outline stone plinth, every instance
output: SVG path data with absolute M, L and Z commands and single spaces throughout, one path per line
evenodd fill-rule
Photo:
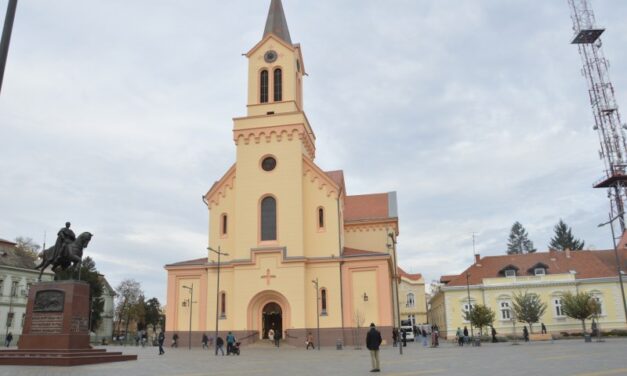
M 89 287 L 88 283 L 80 281 L 61 281 L 57 282 L 40 282 L 30 288 L 23 331 L 18 342 L 18 350 L 8 350 L 0 351 L 0 365 L 48 365 L 67 366 L 131 360 L 137 360 L 137 355 L 124 355 L 118 352 L 110 353 L 103 349 L 92 349 L 89 343 L 89 322 L 90 306 Z

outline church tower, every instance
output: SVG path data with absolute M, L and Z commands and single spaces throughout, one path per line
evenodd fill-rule
M 320 323 L 322 343 L 334 343 L 337 338 L 349 339 L 352 328 L 375 321 L 386 336 L 390 336 L 394 309 L 392 301 L 393 250 L 398 229 L 395 192 L 347 196 L 343 171 L 324 171 L 315 164 L 315 135 L 304 112 L 303 79 L 306 73 L 300 45 L 292 42 L 281 0 L 272 0 L 261 40 L 246 53 L 248 64 L 248 91 L 245 115 L 233 119 L 233 139 L 236 149 L 236 161 L 202 198 L 209 209 L 209 248 L 202 258 L 167 265 L 168 281 L 167 331 L 178 331 L 182 339 L 190 323 L 195 337 L 218 326 L 220 331 L 230 330 L 246 342 L 268 337 L 269 329 L 281 333 L 292 342 L 301 344 L 307 332 Z M 217 249 L 222 254 L 218 260 Z

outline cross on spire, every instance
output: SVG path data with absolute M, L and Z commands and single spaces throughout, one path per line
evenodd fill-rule
M 261 276 L 262 279 L 266 278 L 266 284 L 269 285 L 270 283 L 270 279 L 272 278 L 276 278 L 276 276 L 270 274 L 270 270 L 268 268 L 266 271 L 266 274 Z

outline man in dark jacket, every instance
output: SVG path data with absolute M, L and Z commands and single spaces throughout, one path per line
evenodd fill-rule
M 160 355 L 164 354 L 163 346 L 165 339 L 165 332 L 163 331 L 161 331 L 158 336 L 159 354 Z
M 376 328 L 374 323 L 371 323 L 369 332 L 367 333 L 366 342 L 367 347 L 370 351 L 371 358 L 372 368 L 370 372 L 380 372 L 379 357 L 379 347 L 382 342 L 382 338 L 380 332 Z
M 224 352 L 223 348 L 224 344 L 224 339 L 223 341 L 222 337 L 218 336 L 216 339 L 215 351 L 215 355 L 217 356 L 219 351 L 221 352 L 222 356 L 224 356 Z

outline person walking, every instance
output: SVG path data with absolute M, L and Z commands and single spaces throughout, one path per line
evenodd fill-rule
M 277 330 L 274 337 L 274 343 L 276 347 L 280 347 L 280 341 L 282 337 L 282 332 L 279 330 Z
M 270 328 L 272 329 L 269 329 L 268 334 L 268 338 L 270 341 L 270 342 L 274 343 L 274 339 L 275 333 L 274 329 Z
M 491 329 L 492 341 L 492 343 L 497 343 L 498 341 L 496 337 L 497 333 L 494 327 L 492 325 Z
M 543 334 L 547 334 L 547 329 L 544 323 L 541 323 L 541 333 Z
M 165 332 L 163 331 L 161 331 L 158 336 L 159 355 L 165 354 L 164 353 L 163 346 L 165 339 Z
M 176 348 L 178 347 L 178 340 L 179 338 L 178 333 L 174 333 L 173 337 L 172 338 L 172 343 L 171 347 Z
M 380 332 L 376 328 L 374 323 L 371 323 L 369 332 L 367 333 L 366 342 L 367 347 L 370 352 L 371 358 L 371 362 L 372 368 L 370 372 L 380 372 L 379 353 L 379 347 L 382 342 L 382 338 Z
M 396 328 L 393 328 L 392 336 L 393 338 L 393 347 L 396 347 L 398 342 L 398 332 Z
M 402 333 L 402 341 L 403 347 L 407 347 L 407 332 L 403 330 Z
M 215 353 L 216 357 L 218 355 L 218 351 L 220 351 L 223 357 L 225 355 L 224 352 L 223 345 L 224 347 L 224 340 L 218 335 L 216 339 L 215 346 Z
M 207 335 L 205 334 L 207 333 L 203 333 L 201 343 L 202 341 L 202 348 L 204 349 L 208 349 L 208 342 L 209 340 Z
M 230 330 L 226 338 L 227 346 L 227 350 L 226 354 L 227 356 L 233 353 L 233 347 L 236 341 L 235 337 L 232 333 Z
M 463 346 L 463 335 L 462 331 L 460 327 L 458 327 L 456 333 L 456 337 L 458 344 L 458 346 Z
M 7 348 L 11 346 L 10 345 L 12 341 L 13 337 L 12 332 L 9 332 L 5 339 L 5 345 Z
M 315 349 L 314 340 L 313 336 L 311 332 L 309 332 L 306 338 L 306 350 L 308 350 L 311 345 L 312 349 Z
M 421 330 L 422 338 L 423 342 L 423 346 L 426 347 L 428 346 L 428 341 L 427 337 L 428 335 L 426 329 L 423 327 Z
M 525 342 L 529 342 L 529 334 L 528 330 L 526 326 L 524 326 L 523 329 L 523 334 L 524 340 Z
M 463 331 L 464 339 L 464 343 L 467 344 L 469 343 L 469 334 L 467 326 L 465 326 Z

